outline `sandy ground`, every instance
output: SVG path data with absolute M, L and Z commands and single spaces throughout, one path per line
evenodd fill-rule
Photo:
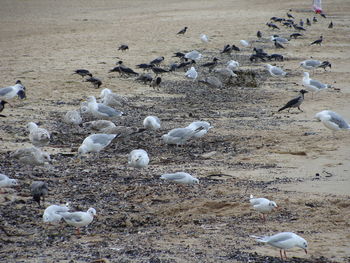
M 165 56 L 165 64 L 176 61 L 172 56 L 173 52 L 197 49 L 203 52 L 205 62 L 215 54 L 223 64 L 231 58 L 218 54 L 225 44 L 239 44 L 240 38 L 255 42 L 257 30 L 261 30 L 266 38 L 274 33 L 264 24 L 273 16 L 285 16 L 287 10 L 292 9 L 296 19 L 312 17 L 309 1 L 276 1 L 258 0 L 220 1 L 118 1 L 18 1 L 2 1 L 0 11 L 0 50 L 1 86 L 8 86 L 20 78 L 27 89 L 27 100 L 14 102 L 15 106 L 2 111 L 8 118 L 1 118 L 0 143 L 0 171 L 18 179 L 23 187 L 1 196 L 0 262 L 88 262 L 101 258 L 116 262 L 279 262 L 277 249 L 258 243 L 248 236 L 293 231 L 307 239 L 310 247 L 307 256 L 298 248 L 287 254 L 298 257 L 287 262 L 350 262 L 349 239 L 350 201 L 349 197 L 350 137 L 346 131 L 334 134 L 312 118 L 315 113 L 325 109 L 334 110 L 350 120 L 348 105 L 350 97 L 349 77 L 350 67 L 350 2 L 345 0 L 325 1 L 324 9 L 328 17 L 311 26 L 302 39 L 292 41 L 282 53 L 288 60 L 277 63 L 290 73 L 285 79 L 272 79 L 260 63 L 250 63 L 247 59 L 252 50 L 246 47 L 234 58 L 241 62 L 243 71 L 251 69 L 257 72 L 258 87 L 228 82 L 222 91 L 185 80 L 182 72 L 164 75 L 162 85 L 159 90 L 108 72 L 120 58 L 129 66 L 147 62 L 159 56 Z M 99 159 L 87 158 L 79 162 L 71 155 L 91 131 L 65 125 L 60 119 L 67 110 L 78 108 L 82 98 L 100 93 L 71 72 L 79 68 L 86 68 L 103 80 L 103 86 L 129 98 L 131 104 L 123 109 L 128 114 L 116 122 L 123 125 L 140 126 L 144 117 L 150 114 L 158 115 L 163 122 L 163 129 L 155 136 L 147 132 L 119 141 L 101 153 Z M 39 179 L 47 181 L 51 189 L 45 205 L 70 201 L 74 209 L 96 208 L 99 217 L 83 232 L 82 237 L 76 237 L 71 226 L 61 230 L 44 226 L 41 221 L 43 210 L 32 201 L 29 192 L 30 182 Z M 53 142 L 46 148 L 54 161 L 51 167 L 29 169 L 8 156 L 13 150 L 29 145 L 25 124 L 33 120 L 52 131 Z M 299 62 L 311 57 L 332 62 L 332 70 L 318 70 L 312 77 L 336 87 L 317 94 L 312 100 L 308 93 L 300 113 L 275 112 L 301 89 L 302 69 L 297 67 Z M 181 149 L 163 145 L 159 138 L 169 129 L 186 125 L 197 119 L 209 121 L 216 127 L 201 141 L 193 141 Z M 248 198 L 250 193 L 274 199 L 282 208 L 271 214 L 266 223 L 261 222 L 257 213 L 250 208 Z M 191 187 L 180 187 L 158 182 L 161 173 L 185 170 L 199 178 L 201 184 Z M 144 148 L 151 156 L 151 166 L 140 171 L 127 167 L 127 154 L 134 148 Z M 252 43 L 270 53 L 277 52 L 269 41 Z M 324 38 L 323 46 L 308 46 L 322 34 Z M 205 32 L 211 40 L 208 44 L 201 43 L 198 36 Z M 126 43 L 131 50 L 125 52 L 117 51 L 117 46 Z M 190 28 L 184 36 L 175 35 L 184 25 Z M 279 35 L 287 36 L 293 31 L 283 28 Z M 335 25 L 333 29 L 327 29 L 331 19 Z

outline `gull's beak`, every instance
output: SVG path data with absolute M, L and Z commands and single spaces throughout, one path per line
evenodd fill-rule
M 307 255 L 307 250 L 305 248 L 304 250 Z

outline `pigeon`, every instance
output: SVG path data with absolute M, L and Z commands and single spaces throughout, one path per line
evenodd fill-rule
M 112 142 L 112 140 L 120 136 L 117 134 L 92 134 L 84 139 L 83 143 L 81 145 L 78 150 L 78 154 L 80 155 L 92 152 L 98 153 Z
M 286 250 L 294 247 L 298 247 L 304 249 L 304 250 L 307 255 L 307 250 L 308 244 L 306 240 L 298 235 L 294 233 L 290 232 L 284 232 L 269 236 L 252 236 L 250 237 L 256 238 L 257 241 L 269 244 L 270 245 L 276 247 L 280 249 L 280 255 L 282 260 L 283 258 L 282 252 L 284 252 L 285 259 L 286 257 L 287 259 Z
M 187 26 L 185 27 L 178 32 L 177 35 L 184 35 L 186 32 L 188 28 Z
M 60 214 L 67 224 L 71 225 L 76 227 L 77 233 L 77 235 L 80 235 L 80 227 L 86 226 L 90 224 L 93 220 L 93 219 L 96 214 L 96 210 L 94 208 L 90 208 L 86 211 L 88 212 L 61 212 Z
M 143 125 L 145 129 L 152 130 L 157 130 L 161 128 L 161 122 L 159 118 L 155 116 L 147 116 L 143 121 Z
M 48 131 L 46 129 L 40 128 L 33 122 L 29 122 L 27 125 L 27 129 L 29 130 L 29 138 L 32 144 L 37 147 L 41 147 L 49 144 L 50 140 L 50 135 Z
M 31 193 L 33 197 L 33 200 L 37 202 L 40 208 L 41 197 L 42 199 L 43 197 L 43 202 L 45 202 L 44 200 L 45 197 L 48 193 L 48 186 L 46 182 L 40 181 L 33 181 L 30 188 L 31 188 Z
M 149 163 L 150 160 L 146 151 L 142 149 L 138 149 L 130 152 L 128 159 L 128 165 L 135 168 L 142 168 L 146 167 Z
M 187 173 L 183 172 L 175 172 L 177 173 L 173 173 L 165 174 L 161 175 L 160 179 L 168 181 L 170 181 L 181 184 L 199 184 L 199 180 L 191 175 Z
M 277 111 L 279 112 L 287 108 L 289 113 L 290 108 L 297 108 L 301 111 L 303 112 L 300 108 L 300 106 L 304 100 L 304 94 L 309 92 L 303 89 L 299 91 L 300 93 L 300 95 L 295 98 L 291 100 L 284 106 Z

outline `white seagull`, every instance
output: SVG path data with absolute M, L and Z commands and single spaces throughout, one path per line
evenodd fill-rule
M 197 61 L 201 59 L 202 55 L 202 54 L 195 50 L 192 51 L 185 54 L 185 58 Z
M 161 128 L 161 122 L 159 118 L 155 116 L 147 116 L 143 121 L 143 125 L 145 129 L 153 130 L 157 130 Z
M 96 100 L 97 99 L 93 96 L 89 96 L 91 97 L 88 97 L 88 106 L 89 110 L 95 118 L 101 118 L 103 119 L 108 118 L 106 119 L 112 118 L 119 117 L 123 115 L 123 112 L 116 110 L 113 108 L 105 105 L 101 103 L 97 103 Z
M 199 184 L 199 180 L 191 175 L 187 173 L 183 172 L 175 172 L 177 173 L 173 173 L 165 174 L 161 175 L 160 179 L 170 181 L 181 184 Z
M 250 43 L 246 40 L 240 40 L 240 44 L 245 47 L 249 47 L 250 45 Z
M 272 36 L 271 35 L 270 39 L 272 42 L 276 41 L 280 43 L 288 43 L 289 41 L 288 39 L 281 37 L 280 37 L 276 35 Z
M 239 62 L 238 62 L 234 60 L 231 60 L 227 62 L 227 67 L 232 70 L 233 70 L 237 69 L 240 65 Z
M 32 144 L 37 147 L 41 147 L 46 145 L 49 144 L 50 140 L 50 136 L 49 132 L 45 129 L 43 128 L 39 128 L 34 122 L 30 122 L 27 124 L 27 128 L 29 131 L 29 138 Z
M 315 118 L 323 123 L 325 127 L 334 131 L 345 130 L 350 130 L 350 125 L 346 122 L 342 116 L 335 112 L 328 110 L 323 110 L 325 111 L 318 112 L 315 116 Z
M 67 124 L 74 125 L 78 125 L 82 123 L 82 121 L 83 121 L 79 111 L 77 110 L 69 110 L 71 111 L 67 111 L 63 118 L 63 121 Z
M 56 224 L 60 222 L 62 218 L 62 216 L 60 213 L 68 212 L 69 210 L 68 203 L 65 205 L 51 205 L 46 208 L 43 214 L 43 222 L 46 223 L 52 224 Z
M 301 62 L 300 61 L 300 66 L 307 70 L 314 69 L 318 67 L 322 64 L 322 62 L 318 60 L 314 60 L 310 59 L 311 60 L 305 60 Z
M 269 64 L 265 64 L 265 65 L 267 68 L 271 76 L 275 77 L 279 77 L 283 76 L 283 78 L 286 74 L 286 72 L 282 69 L 276 66 L 273 66 Z
M 86 226 L 90 224 L 93 220 L 93 219 L 96 214 L 96 210 L 94 208 L 90 208 L 86 211 L 88 212 L 64 212 L 60 213 L 67 224 L 71 225 L 76 227 L 77 231 L 77 235 L 81 234 L 80 233 L 80 227 Z
M 16 179 L 12 179 L 7 176 L 4 174 L 0 173 L 0 188 L 4 188 L 9 187 L 16 186 L 18 185 L 18 181 Z
M 110 89 L 106 88 L 102 90 L 100 96 L 101 99 L 103 104 L 110 107 L 114 108 L 115 107 L 120 107 L 128 102 L 127 101 L 124 97 L 112 92 Z
M 195 130 L 188 128 L 176 128 L 171 130 L 166 134 L 162 136 L 163 141 L 167 144 L 172 144 L 181 145 L 185 144 L 188 140 L 194 137 L 196 133 L 200 132 L 203 128 L 204 127 L 199 127 L 199 128 Z
M 0 100 L 6 100 L 4 101 L 10 100 L 17 96 L 18 95 L 21 99 L 24 98 L 25 98 L 25 88 L 22 84 L 20 80 L 18 80 L 14 86 L 4 87 L 5 88 L 0 88 Z
M 196 67 L 191 67 L 185 74 L 186 77 L 191 79 L 194 80 L 198 77 L 198 74 L 195 68 Z
M 204 129 L 202 129 L 194 134 L 193 137 L 195 138 L 199 138 L 204 136 L 209 130 L 209 129 L 213 128 L 209 122 L 203 121 L 195 121 L 188 125 L 186 128 L 190 129 L 194 131 L 197 130 L 202 127 Z
M 33 166 L 42 165 L 51 162 L 50 156 L 48 153 L 44 152 L 38 148 L 34 147 L 29 147 L 27 148 L 22 148 L 17 150 L 9 155 L 12 157 L 18 159 L 21 163 Z
M 146 151 L 142 149 L 138 149 L 130 152 L 128 159 L 128 165 L 135 168 L 142 168 L 146 167 L 149 163 L 150 160 Z
M 324 90 L 331 87 L 330 86 L 330 85 L 322 83 L 316 80 L 310 79 L 309 74 L 308 72 L 304 72 L 304 76 L 302 82 L 303 86 L 305 86 L 308 91 L 312 92 L 312 94 L 315 92 L 320 92 L 318 91 Z
M 201 41 L 205 43 L 208 43 L 209 40 L 207 36 L 208 35 L 202 34 L 200 36 Z
M 282 252 L 284 252 L 285 259 L 286 257 L 287 259 L 286 250 L 294 247 L 298 247 L 304 249 L 305 253 L 307 254 L 308 243 L 305 239 L 294 233 L 290 232 L 283 232 L 270 236 L 250 236 L 257 239 L 255 240 L 257 241 L 265 243 L 266 243 L 274 247 L 276 247 L 280 249 L 280 255 L 282 260 L 283 258 Z
M 92 152 L 96 152 L 97 153 L 99 152 L 106 147 L 112 142 L 112 140 L 118 136 L 117 134 L 93 134 L 85 138 L 82 144 L 79 148 L 78 150 L 78 154 L 84 154 Z
M 254 209 L 260 212 L 264 221 L 266 220 L 266 218 L 265 214 L 271 212 L 273 209 L 278 207 L 276 203 L 275 202 L 265 198 L 254 198 L 254 196 L 252 195 L 250 195 L 250 202 Z

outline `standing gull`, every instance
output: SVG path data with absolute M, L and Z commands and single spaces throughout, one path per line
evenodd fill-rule
M 184 144 L 190 139 L 194 137 L 196 133 L 200 132 L 203 128 L 201 126 L 199 129 L 193 130 L 189 128 L 176 128 L 171 130 L 166 134 L 162 136 L 163 141 L 167 144 L 183 145 Z
M 252 236 L 250 237 L 256 238 L 257 241 L 261 242 L 266 243 L 274 247 L 276 247 L 280 249 L 280 255 L 283 260 L 283 256 L 282 252 L 284 252 L 284 257 L 287 258 L 286 251 L 286 250 L 294 247 L 298 247 L 304 249 L 304 250 L 307 255 L 307 250 L 308 244 L 306 240 L 298 235 L 294 233 L 290 232 L 284 232 L 269 236 Z
M 300 108 L 300 106 L 304 100 L 304 94 L 309 92 L 306 92 L 308 91 L 302 89 L 302 90 L 298 91 L 300 92 L 300 95 L 295 98 L 291 100 L 284 106 L 277 111 L 279 112 L 287 108 L 289 113 L 290 108 L 297 108 L 301 111 L 303 112 Z
M 205 43 L 208 43 L 209 40 L 207 36 L 208 35 L 202 34 L 200 36 L 201 41 Z
M 231 60 L 227 62 L 227 67 L 231 69 L 231 70 L 235 70 L 236 69 L 241 65 L 238 64 L 240 63 L 234 60 Z
M 84 154 L 92 152 L 98 153 L 99 152 L 106 147 L 112 142 L 112 140 L 118 136 L 117 134 L 92 134 L 84 139 L 83 143 L 81 145 L 78 150 L 78 154 Z
M 97 99 L 93 96 L 89 96 L 87 102 L 88 100 L 88 108 L 95 118 L 112 118 L 119 117 L 123 115 L 123 112 L 114 109 L 101 103 L 97 103 L 96 100 Z
M 191 175 L 187 173 L 183 172 L 177 172 L 175 173 L 164 174 L 159 178 L 167 181 L 170 181 L 181 184 L 199 184 L 199 180 Z
M 334 131 L 345 130 L 350 130 L 350 125 L 346 122 L 342 116 L 335 112 L 328 110 L 323 110 L 325 111 L 318 112 L 315 116 L 315 118 L 323 123 L 325 127 Z
M 40 128 L 33 122 L 29 122 L 27 125 L 27 129 L 29 130 L 29 138 L 32 144 L 37 147 L 41 147 L 46 145 L 49 144 L 50 140 L 50 135 L 48 131 L 46 129 Z
M 143 121 L 143 125 L 145 129 L 153 130 L 157 130 L 161 128 L 161 122 L 159 118 L 155 116 L 147 116 Z
M 126 104 L 127 103 L 127 99 L 117 94 L 112 92 L 110 89 L 106 88 L 101 91 L 100 96 L 101 99 L 103 104 L 110 107 L 120 107 Z
M 53 224 L 57 224 L 61 221 L 62 217 L 61 213 L 68 212 L 69 210 L 68 204 L 64 205 L 51 205 L 46 208 L 43 214 L 43 222 L 46 223 Z
M 78 236 L 80 233 L 80 227 L 86 226 L 90 224 L 93 220 L 93 219 L 96 214 L 96 210 L 94 208 L 90 208 L 86 211 L 88 212 L 64 212 L 60 213 L 67 224 L 71 225 L 76 227 L 77 233 Z
M 73 125 L 78 125 L 82 123 L 82 118 L 79 110 L 69 110 L 71 111 L 67 111 L 63 118 L 63 121 L 68 124 Z
M 304 72 L 304 76 L 302 81 L 303 85 L 304 86 L 313 94 L 314 92 L 318 92 L 322 90 L 326 89 L 330 87 L 330 85 L 322 83 L 316 80 L 310 79 L 309 74 L 308 72 Z
M 265 64 L 265 65 L 267 68 L 271 76 L 275 77 L 279 77 L 287 75 L 285 74 L 287 73 L 280 68 L 276 66 L 273 66 L 269 64 Z
M 195 80 L 198 76 L 198 74 L 195 68 L 196 67 L 191 67 L 185 74 L 186 77 L 190 79 Z
M 194 60 L 196 61 L 201 59 L 202 55 L 202 54 L 195 50 L 191 51 L 187 53 L 186 53 L 184 57 L 188 59 Z
M 150 160 L 146 151 L 142 149 L 138 149 L 130 152 L 128 159 L 128 165 L 135 168 L 142 168 L 146 167 L 149 163 Z
M 25 92 L 25 88 L 22 84 L 20 80 L 17 80 L 15 85 L 13 86 L 6 87 L 2 88 L 0 88 L 0 100 L 10 100 L 17 96 L 19 96 L 20 99 L 22 99 L 26 97 Z
M 275 202 L 265 198 L 254 198 L 254 196 L 252 195 L 250 195 L 250 202 L 254 209 L 261 213 L 261 218 L 265 221 L 266 221 L 266 217 L 265 214 L 271 212 L 273 209 L 278 207 L 276 203 Z

